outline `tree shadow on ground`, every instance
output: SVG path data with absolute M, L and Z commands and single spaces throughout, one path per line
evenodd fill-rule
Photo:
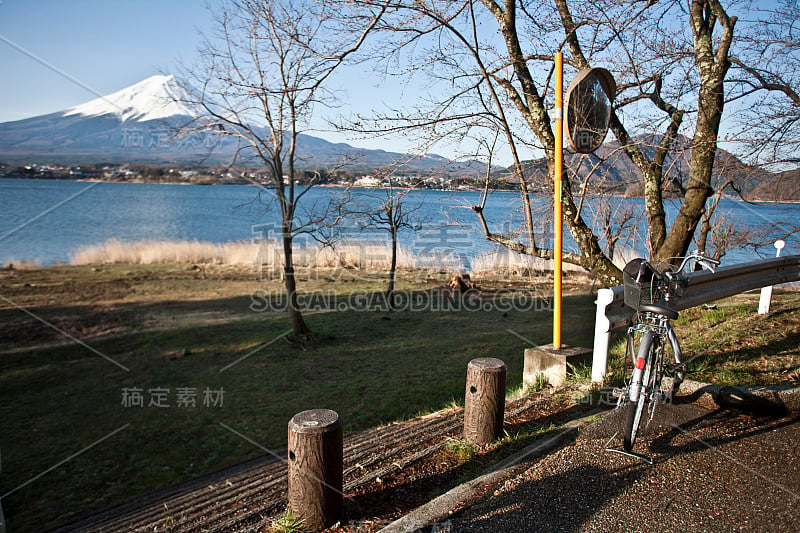
M 561 467 L 564 471 L 519 483 L 512 489 L 489 494 L 478 509 L 468 508 L 450 517 L 459 531 L 490 531 L 505 526 L 510 531 L 524 524 L 537 531 L 578 531 L 610 502 L 640 480 L 652 467 L 640 461 L 621 461 L 618 468 L 594 464 L 598 459 L 608 464 L 608 460 L 590 455 L 574 466 L 568 463 L 575 457 L 562 456 L 567 462 L 556 459 L 546 467 L 551 469 Z M 655 426 L 639 446 L 654 454 L 656 464 L 663 463 L 678 455 L 701 453 L 707 449 L 762 435 L 780 428 L 800 423 L 800 419 L 765 417 L 755 419 L 736 411 L 721 409 L 696 415 L 695 409 L 686 413 L 682 419 L 663 421 Z M 616 429 L 619 417 L 612 413 L 600 425 L 585 434 L 600 446 Z M 711 435 L 700 439 L 685 435 L 704 427 L 711 429 Z M 727 420 L 737 423 L 738 429 L 732 434 Z M 420 530 L 425 532 L 442 530 L 440 525 Z
M 487 453 L 481 454 L 458 465 L 441 453 L 434 455 L 432 459 L 411 465 L 410 474 L 403 471 L 397 472 L 400 477 L 410 477 L 409 481 L 394 483 L 390 478 L 384 487 L 374 490 L 368 490 L 347 499 L 347 520 L 353 522 L 400 513 L 404 514 L 459 485 L 486 473 L 496 465 L 535 442 L 557 439 L 559 447 L 567 445 L 575 440 L 577 431 L 566 431 L 560 427 L 554 427 L 584 415 L 592 407 L 587 405 L 574 405 L 568 408 L 521 423 L 504 425 L 505 434 L 515 436 L 499 442 Z M 524 457 L 524 461 L 532 461 L 541 455 L 541 450 Z M 414 469 L 431 472 L 414 478 Z
M 491 531 L 500 524 L 528 524 L 532 531 L 576 531 L 611 500 L 642 477 L 645 468 L 641 466 L 616 470 L 610 470 L 595 465 L 587 464 L 568 468 L 564 472 L 525 482 L 510 491 L 492 497 L 493 512 L 470 518 L 464 513 L 455 513 L 452 518 L 459 523 L 458 530 Z M 521 494 L 536 496 L 529 499 L 520 498 Z
M 800 417 L 787 418 L 776 416 L 754 416 L 740 410 L 720 408 L 679 424 L 669 422 L 662 424 L 662 428 L 671 428 L 667 431 L 661 433 L 650 442 L 650 448 L 653 452 L 664 456 L 668 458 L 676 455 L 694 453 L 707 449 L 720 447 L 727 444 L 768 433 L 780 428 L 800 424 Z M 745 416 L 750 427 L 738 430 L 735 434 L 722 433 L 703 438 L 691 436 L 692 431 L 707 427 L 715 427 L 725 422 L 734 421 Z M 689 439 L 681 439 L 688 435 Z
M 758 408 L 745 410 L 736 408 L 722 407 L 712 410 L 693 404 L 688 396 L 682 396 L 673 404 L 660 404 L 652 421 L 644 427 L 636 441 L 635 451 L 653 454 L 656 462 L 663 461 L 679 454 L 694 453 L 710 447 L 714 447 L 767 433 L 776 429 L 800 423 L 800 417 L 786 418 L 780 411 L 765 411 Z M 602 422 L 589 427 L 585 432 L 586 436 L 599 439 L 610 439 L 616 434 L 610 446 L 621 445 L 624 409 L 611 411 Z M 735 434 L 727 433 L 715 434 L 702 440 L 692 439 L 679 439 L 683 435 L 689 435 L 693 431 L 708 427 L 713 429 L 726 422 L 734 422 L 738 420 L 744 427 L 737 430 Z

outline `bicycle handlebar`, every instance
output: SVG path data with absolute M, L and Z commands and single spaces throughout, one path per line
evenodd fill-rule
M 652 272 L 652 278 L 649 283 L 657 285 L 662 288 L 665 297 L 668 302 L 671 296 L 678 294 L 681 287 L 685 287 L 688 279 L 683 272 L 688 264 L 693 260 L 709 270 L 715 273 L 715 267 L 721 263 L 717 260 L 706 256 L 697 251 L 695 251 L 684 257 L 670 258 L 675 261 L 681 260 L 680 266 L 676 269 L 667 269 L 661 273 L 645 260 L 641 261 L 635 281 L 639 284 L 647 283 L 646 277 L 648 270 Z
M 694 260 L 712 272 L 715 272 L 715 267 L 719 266 L 720 262 L 718 260 L 705 256 L 698 251 L 694 251 L 693 253 L 683 258 L 681 265 L 676 272 L 679 273 L 683 271 L 689 261 Z

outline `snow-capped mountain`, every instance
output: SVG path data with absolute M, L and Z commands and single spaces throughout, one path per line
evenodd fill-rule
M 179 138 L 174 135 L 175 127 L 199 115 L 186 104 L 187 94 L 172 75 L 156 75 L 116 92 L 58 112 L 17 121 L 0 123 L 0 160 L 14 163 L 47 162 L 72 163 L 122 163 L 201 164 L 215 165 L 229 163 L 237 149 L 236 141 L 210 132 Z M 347 144 L 333 143 L 308 135 L 300 135 L 298 145 L 298 168 L 327 167 L 340 164 L 346 156 L 350 169 L 371 169 L 410 159 L 408 155 L 377 150 L 358 149 Z M 455 164 L 438 155 L 427 155 L 421 158 L 412 159 L 406 167 L 410 170 L 435 170 L 444 168 L 469 172 L 466 164 Z
M 195 116 L 195 114 L 184 102 L 188 101 L 188 96 L 185 90 L 178 84 L 173 75 L 155 75 L 131 86 L 116 92 L 70 108 L 63 112 L 63 116 L 79 115 L 85 117 L 93 117 L 105 115 L 115 115 L 123 121 L 143 121 L 166 119 L 177 116 Z

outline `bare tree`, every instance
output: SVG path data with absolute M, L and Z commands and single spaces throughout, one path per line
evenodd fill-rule
M 401 230 L 418 228 L 420 221 L 416 219 L 422 203 L 409 203 L 408 196 L 417 184 L 411 183 L 400 184 L 394 175 L 397 167 L 385 173 L 381 187 L 368 191 L 350 191 L 347 204 L 343 209 L 346 216 L 351 217 L 361 230 L 375 230 L 388 233 L 390 240 L 390 262 L 389 277 L 385 294 L 388 310 L 394 309 L 394 295 L 397 264 L 399 234 Z
M 204 63 L 188 70 L 184 82 L 194 106 L 202 111 L 202 116 L 184 129 L 212 131 L 239 142 L 235 159 L 262 164 L 266 170 L 264 180 L 258 182 L 277 204 L 281 215 L 280 235 L 283 251 L 283 273 L 292 328 L 296 335 L 303 336 L 310 332 L 299 309 L 293 257 L 293 239 L 300 233 L 313 231 L 333 214 L 331 206 L 316 210 L 299 210 L 300 202 L 311 187 L 298 185 L 298 136 L 307 125 L 315 107 L 332 103 L 334 99 L 325 84 L 332 73 L 360 48 L 369 32 L 381 15 L 381 9 L 349 23 L 360 30 L 340 34 L 326 25 L 332 16 L 323 5 L 289 0 L 229 0 L 221 2 L 215 13 L 215 33 L 205 36 L 201 51 Z
M 747 3 L 739 24 L 740 30 L 736 48 L 731 56 L 731 100 L 736 107 L 737 127 L 733 140 L 744 145 L 758 162 L 782 170 L 788 167 L 795 168 L 800 164 L 800 78 L 800 27 L 797 23 L 800 18 L 800 5 L 794 0 L 778 0 L 767 5 L 755 1 Z
M 524 227 L 518 237 L 491 228 L 480 205 L 475 211 L 486 238 L 520 253 L 551 259 L 553 252 L 536 232 L 530 192 L 552 190 L 546 176 L 554 175 L 555 139 L 552 122 L 554 52 L 564 50 L 566 67 L 573 72 L 598 65 L 611 69 L 617 79 L 618 94 L 611 117 L 611 128 L 623 157 L 643 184 L 648 247 L 654 259 L 663 260 L 686 254 L 716 186 L 714 168 L 725 105 L 739 94 L 728 93 L 735 81 L 728 78 L 732 64 L 741 59 L 733 53 L 737 18 L 727 11 L 740 7 L 733 1 L 727 9 L 722 0 L 705 0 L 630 2 L 618 0 L 579 2 L 565 0 L 537 3 L 489 0 L 464 0 L 453 2 L 392 0 L 386 17 L 376 29 L 384 31 L 382 54 L 392 59 L 383 64 L 397 74 L 428 75 L 431 80 L 431 101 L 380 115 L 371 123 L 361 118 L 350 126 L 363 131 L 394 132 L 406 129 L 423 130 L 435 137 L 464 138 L 481 129 L 501 132 L 519 185 Z M 622 276 L 600 243 L 604 232 L 593 228 L 581 201 L 589 188 L 574 189 L 574 184 L 586 183 L 583 176 L 571 179 L 567 168 L 561 178 L 563 220 L 580 252 L 564 254 L 565 260 L 585 267 L 604 284 L 618 283 Z M 673 221 L 668 223 L 665 196 L 672 189 L 681 202 Z M 544 168 L 531 168 L 525 154 L 544 153 Z M 759 64 L 752 53 L 740 61 L 745 65 Z M 360 6 L 376 6 L 371 0 L 358 0 Z

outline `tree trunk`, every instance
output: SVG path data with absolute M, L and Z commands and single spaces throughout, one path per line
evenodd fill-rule
M 697 121 L 691 151 L 689 181 L 681 208 L 663 244 L 654 254 L 655 259 L 664 260 L 685 255 L 692 241 L 697 225 L 705 212 L 707 200 L 712 193 L 711 182 L 720 124 L 724 106 L 724 80 L 730 67 L 729 52 L 732 41 L 736 17 L 729 17 L 718 0 L 692 0 L 690 16 L 694 38 L 694 55 L 701 82 L 698 99 Z M 715 28 L 719 22 L 721 30 L 715 51 Z
M 579 261 L 576 263 L 590 271 L 597 280 L 605 286 L 613 286 L 622 282 L 622 272 L 602 251 L 597 237 L 579 214 L 572 195 L 570 181 L 565 177 L 566 171 L 562 175 L 562 195 L 561 200 L 563 221 L 581 251 Z M 555 163 L 555 153 L 550 150 L 547 154 L 547 166 L 549 175 L 554 175 Z
M 700 253 L 707 256 L 708 237 L 711 231 L 710 216 L 709 214 L 705 214 L 702 219 L 701 227 L 698 238 L 696 239 L 697 249 Z
M 298 303 L 295 274 L 293 264 L 293 252 L 292 243 L 293 239 L 290 233 L 284 228 L 282 239 L 284 255 L 284 272 L 285 286 L 287 293 L 287 307 L 294 335 L 302 336 L 307 335 L 310 331 L 302 316 Z
M 393 227 L 391 231 L 392 244 L 391 245 L 391 258 L 389 278 L 386 294 L 386 298 L 388 309 L 391 310 L 394 308 L 394 293 L 395 277 L 397 261 L 397 228 Z
M 494 78 L 505 90 L 512 102 L 545 149 L 549 175 L 553 176 L 555 156 L 555 136 L 552 130 L 550 118 L 545 106 L 545 99 L 540 95 L 528 66 L 528 60 L 522 49 L 516 26 L 516 2 L 506 1 L 503 8 L 494 0 L 481 0 L 496 19 L 508 52 L 511 65 L 522 89 L 522 95 L 516 90 L 509 80 Z M 603 253 L 596 236 L 581 217 L 573 200 L 568 179 L 562 179 L 563 191 L 561 200 L 562 204 L 563 220 L 580 250 L 580 256 L 573 254 L 564 255 L 564 260 L 586 268 L 603 284 L 607 286 L 615 285 L 621 282 L 621 271 Z M 523 201 L 530 232 L 532 232 L 531 214 L 523 174 L 519 177 L 523 186 Z M 531 233 L 531 244 L 525 252 L 540 257 L 552 257 L 553 253 L 543 250 L 537 250 Z M 513 139 L 508 143 L 513 145 Z
M 689 180 L 684 201 L 662 246 L 655 251 L 654 256 L 659 260 L 685 256 L 692 241 L 697 225 L 705 212 L 706 202 L 712 193 L 711 180 L 717 145 L 717 139 L 723 105 L 722 98 L 722 85 L 720 82 L 717 94 L 701 94 L 695 136 L 692 143 Z

